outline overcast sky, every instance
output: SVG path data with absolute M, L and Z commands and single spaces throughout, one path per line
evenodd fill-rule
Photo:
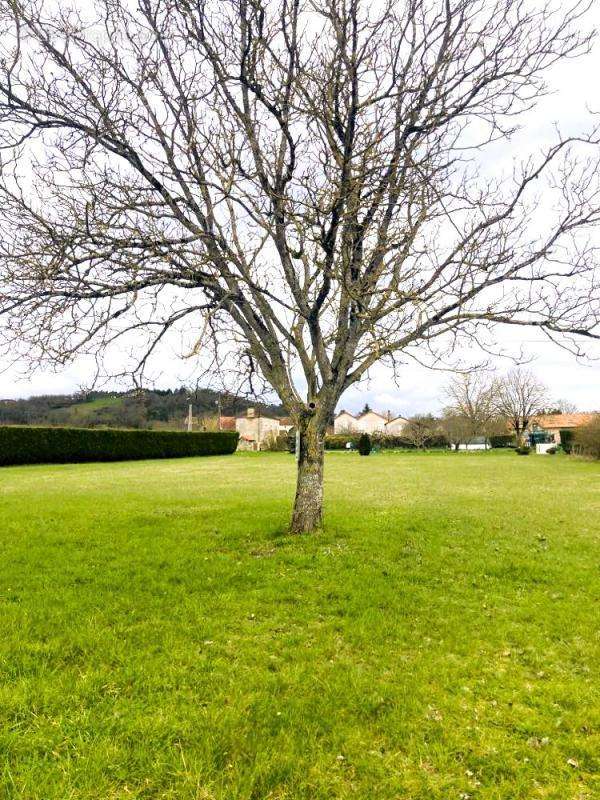
M 550 77 L 555 92 L 540 105 L 524 132 L 499 154 L 505 160 L 518 159 L 551 139 L 555 125 L 559 124 L 564 134 L 579 131 L 591 124 L 590 110 L 600 113 L 600 92 L 597 85 L 600 72 L 600 40 L 590 55 L 558 66 Z M 592 346 L 589 351 L 591 358 L 578 364 L 571 355 L 541 338 L 537 339 L 526 328 L 520 333 L 499 328 L 495 330 L 498 342 L 512 347 L 516 351 L 521 344 L 531 359 L 530 366 L 548 386 L 553 398 L 566 398 L 583 410 L 600 410 L 600 346 Z M 369 381 L 349 389 L 339 406 L 357 412 L 367 402 L 376 409 L 405 415 L 438 410 L 443 406 L 442 388 L 449 378 L 448 374 L 432 371 L 409 363 L 402 369 L 397 386 L 390 372 L 382 366 L 373 369 Z M 0 398 L 14 398 L 46 393 L 69 393 L 89 384 L 93 371 L 91 363 L 82 359 L 56 372 L 39 370 L 29 375 L 24 375 L 22 365 L 13 366 L 0 362 Z M 178 358 L 175 350 L 163 355 L 156 365 L 157 384 L 162 387 L 180 385 L 190 373 L 190 364 Z M 600 2 L 592 13 L 589 21 L 600 27 Z M 499 360 L 495 366 L 500 372 L 511 367 L 509 360 Z

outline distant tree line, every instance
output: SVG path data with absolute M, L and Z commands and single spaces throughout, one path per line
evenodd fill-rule
M 235 416 L 243 413 L 251 406 L 272 416 L 284 416 L 283 406 L 266 404 L 204 388 L 192 389 L 180 387 L 176 389 L 160 389 L 119 392 L 91 391 L 64 395 L 43 395 L 15 400 L 0 400 L 0 425 L 74 425 L 78 427 L 119 427 L 140 429 L 165 426 L 179 428 L 183 426 L 191 402 L 195 421 L 218 417 L 219 409 L 223 416 Z
M 577 408 L 566 399 L 552 400 L 544 383 L 530 370 L 516 368 L 501 377 L 488 376 L 484 371 L 457 375 L 446 388 L 446 395 L 449 402 L 439 423 L 450 444 L 457 447 L 478 437 L 495 438 L 511 435 L 518 446 L 524 442 L 526 433 L 536 418 L 542 415 L 573 413 Z

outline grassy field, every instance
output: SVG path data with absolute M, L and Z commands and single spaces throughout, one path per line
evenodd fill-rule
M 63 412 L 66 416 L 66 422 L 70 425 L 76 426 L 81 425 L 85 425 L 100 411 L 123 405 L 123 397 L 104 397 L 93 400 L 77 403 L 68 407 L 56 409 L 58 413 Z
M 581 800 L 600 796 L 599 596 L 600 592 L 600 465 L 557 456 L 520 458 L 511 453 L 376 454 L 368 458 L 334 452 L 326 458 L 326 532 L 314 537 L 290 538 L 285 532 L 293 491 L 293 458 L 286 454 L 251 454 L 190 460 L 93 465 L 7 468 L 0 471 L 0 798 L 26 800 L 161 798 L 184 800 L 334 800 L 507 800 L 524 799 Z

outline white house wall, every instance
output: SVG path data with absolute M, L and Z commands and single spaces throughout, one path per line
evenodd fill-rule
M 386 420 L 378 414 L 372 412 L 368 412 L 365 414 L 360 416 L 357 421 L 358 428 L 361 432 L 365 432 L 369 434 L 378 433 L 384 433 Z
M 265 417 L 240 417 L 236 419 L 236 429 L 240 434 L 241 437 L 246 437 L 260 443 L 264 442 L 270 435 L 278 435 L 280 431 L 279 420 Z
M 400 435 L 406 426 L 407 424 L 407 420 L 400 418 L 388 422 L 385 427 L 385 432 L 390 435 Z
M 334 423 L 334 433 L 339 434 L 360 430 L 357 426 L 357 419 L 350 414 L 346 413 L 342 413 L 335 418 Z
M 381 434 L 396 435 L 400 434 L 407 424 L 407 420 L 399 418 L 387 422 L 385 418 L 375 412 L 368 412 L 362 415 L 357 418 L 347 412 L 343 412 L 334 419 L 334 433 L 340 434 L 352 432 L 357 433 Z

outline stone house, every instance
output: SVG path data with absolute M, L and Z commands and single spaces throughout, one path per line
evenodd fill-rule
M 245 416 L 235 417 L 235 428 L 240 434 L 238 449 L 243 450 L 252 450 L 257 451 L 265 448 L 269 439 L 274 438 L 290 430 L 293 422 L 288 418 L 276 418 L 264 416 L 254 408 L 248 408 Z

